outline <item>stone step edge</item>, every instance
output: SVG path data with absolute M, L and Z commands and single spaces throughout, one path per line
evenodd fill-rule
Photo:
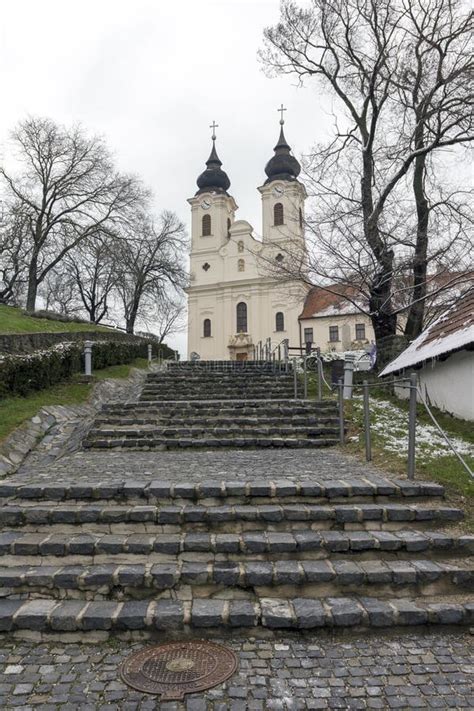
M 377 531 L 300 531 L 283 533 L 273 532 L 253 532 L 236 534 L 204 533 L 153 534 L 141 533 L 117 534 L 83 533 L 62 534 L 40 533 L 27 533 L 17 530 L 0 533 L 0 555 L 29 556 L 105 555 L 144 555 L 155 553 L 174 555 L 191 552 L 244 555 L 289 553 L 298 554 L 310 551 L 324 551 L 328 553 L 342 553 L 353 555 L 367 551 L 420 553 L 424 551 L 459 552 L 469 555 L 474 554 L 474 535 L 455 537 L 440 532 L 428 531 L 419 532 L 414 530 L 393 532 Z
M 87 449 L 120 449 L 132 451 L 134 450 L 162 448 L 174 449 L 187 448 L 200 448 L 205 447 L 209 449 L 234 448 L 240 449 L 244 447 L 258 449 L 262 447 L 273 448 L 314 448 L 334 446 L 339 444 L 339 439 L 319 438 L 260 438 L 256 437 L 245 439 L 238 437 L 230 439 L 196 438 L 192 439 L 186 438 L 165 439 L 112 439 L 108 440 L 98 439 L 85 439 L 82 446 Z
M 142 482 L 130 480 L 114 483 L 109 482 L 57 484 L 28 484 L 0 482 L 0 498 L 36 499 L 40 497 L 52 500 L 85 500 L 142 498 L 159 500 L 166 499 L 186 499 L 215 498 L 224 500 L 228 497 L 261 498 L 310 497 L 326 499 L 381 496 L 405 498 L 409 500 L 415 497 L 443 497 L 445 492 L 444 487 L 433 482 L 422 481 L 416 482 L 405 480 L 380 478 L 374 481 L 362 478 L 356 479 L 347 478 L 322 480 L 315 479 L 302 479 L 294 481 L 284 479 L 244 481 L 209 480 L 195 484 L 184 482 L 175 483 L 165 480 L 154 479 Z
M 280 586 L 297 586 L 329 584 L 338 587 L 368 585 L 388 585 L 400 588 L 412 585 L 422 586 L 440 582 L 463 589 L 472 588 L 474 580 L 474 559 L 470 565 L 454 560 L 450 562 L 422 560 L 368 561 L 359 563 L 346 560 L 329 560 L 311 561 L 286 560 L 271 562 L 266 561 L 218 562 L 211 563 L 180 561 L 166 563 L 66 565 L 14 566 L 0 567 L 0 589 L 8 590 L 10 595 L 19 588 L 46 588 L 60 590 L 93 590 L 104 587 L 111 588 L 136 588 L 161 591 L 178 588 L 183 585 L 195 587 L 207 585 L 246 589 Z
M 474 624 L 474 602 L 448 602 L 428 603 L 423 600 L 409 599 L 380 600 L 366 597 L 330 597 L 323 599 L 295 598 L 291 599 L 262 598 L 257 602 L 242 600 L 229 601 L 202 599 L 186 602 L 165 600 L 116 602 L 110 601 L 91 602 L 71 600 L 60 601 L 46 599 L 24 600 L 0 600 L 0 631 L 8 632 L 20 629 L 43 631 L 68 631 L 170 629 L 180 629 L 190 626 L 195 628 L 256 627 L 296 629 L 356 627 L 389 627 L 433 624 L 470 625 Z
M 434 520 L 452 522 L 463 520 L 465 514 L 459 509 L 445 506 L 431 507 L 423 505 L 391 504 L 351 504 L 321 505 L 306 504 L 269 505 L 195 506 L 188 504 L 180 506 L 131 506 L 127 508 L 122 506 L 95 506 L 87 504 L 80 506 L 59 504 L 53 508 L 46 506 L 0 506 L 0 525 L 16 527 L 27 524 L 49 524 L 116 523 L 123 522 L 179 525 L 187 523 L 204 523 L 208 525 L 223 524 L 246 521 L 268 523 L 276 523 L 284 521 L 332 521 L 343 524 L 348 523 L 360 523 L 368 521 L 389 522 L 424 522 Z

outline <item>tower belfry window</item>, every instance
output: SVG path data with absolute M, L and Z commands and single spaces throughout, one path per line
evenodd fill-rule
M 211 217 L 209 214 L 205 214 L 202 218 L 202 236 L 210 236 L 211 234 Z
M 284 223 L 284 211 L 283 204 L 279 202 L 274 205 L 274 225 L 276 226 L 283 225 Z

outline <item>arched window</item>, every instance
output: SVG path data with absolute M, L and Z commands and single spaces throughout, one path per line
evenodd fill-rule
M 202 236 L 210 236 L 211 234 L 211 217 L 209 214 L 205 214 L 202 218 Z
M 281 203 L 276 203 L 274 206 L 274 225 L 276 226 L 283 225 L 284 223 L 284 213 L 283 204 Z
M 275 316 L 275 330 L 278 331 L 284 331 L 284 316 L 283 312 L 277 312 Z
M 301 208 L 299 208 L 299 225 L 302 230 L 303 227 L 303 213 Z
M 245 302 L 240 302 L 237 304 L 236 311 L 237 329 L 237 333 L 247 333 L 247 306 Z
M 227 236 L 229 239 L 230 235 L 231 222 L 230 218 L 227 218 Z
M 238 271 L 240 272 L 244 272 L 245 270 L 245 260 L 243 259 L 239 259 L 238 262 Z
M 206 337 L 211 337 L 211 320 L 207 318 L 203 320 L 203 336 Z
M 244 251 L 244 243 L 241 239 L 238 243 L 238 252 L 241 253 Z

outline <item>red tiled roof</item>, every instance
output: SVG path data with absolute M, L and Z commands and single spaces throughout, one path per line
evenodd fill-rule
M 302 312 L 298 319 L 305 319 L 315 317 L 320 313 L 332 307 L 335 311 L 340 310 L 341 314 L 354 313 L 360 313 L 360 310 L 349 299 L 356 301 L 360 301 L 360 292 L 357 288 L 350 285 L 338 284 L 332 284 L 325 288 L 319 287 L 314 287 L 308 292 Z

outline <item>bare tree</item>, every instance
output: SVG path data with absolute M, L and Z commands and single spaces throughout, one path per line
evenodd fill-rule
M 73 250 L 66 257 L 65 264 L 73 278 L 77 297 L 86 311 L 91 322 L 100 323 L 108 313 L 111 295 L 117 281 L 117 263 L 115 251 L 116 243 L 112 235 L 106 234 L 99 234 L 93 238 L 86 238 Z
M 75 280 L 64 261 L 58 264 L 54 269 L 49 270 L 45 278 L 40 285 L 39 292 L 44 302 L 44 306 L 47 311 L 53 311 L 66 316 L 73 316 L 80 312 L 81 306 L 78 300 L 77 288 Z
M 2 203 L 2 210 L 0 218 L 0 303 L 10 303 L 16 300 L 20 291 L 24 287 L 25 275 L 25 261 L 28 248 L 27 231 L 27 220 L 25 215 L 17 204 L 9 205 Z
M 134 177 L 120 174 L 114 168 L 110 154 L 101 138 L 87 136 L 82 127 L 64 128 L 45 118 L 30 118 L 17 126 L 12 136 L 22 170 L 17 176 L 0 167 L 0 174 L 3 178 L 9 191 L 28 216 L 28 224 L 30 247 L 28 255 L 28 284 L 26 307 L 31 312 L 35 308 L 38 286 L 71 249 L 87 238 L 92 238 L 105 229 L 110 229 L 124 214 L 143 199 L 143 188 Z
M 171 294 L 165 293 L 158 301 L 156 305 L 156 311 L 153 322 L 153 330 L 157 332 L 159 344 L 163 343 L 165 339 L 174 334 L 182 332 L 185 328 L 185 322 L 186 306 L 182 298 L 177 294 Z
M 473 24 L 472 13 L 464 14 L 461 2 L 454 0 L 431 0 L 427 2 L 419 0 L 404 0 L 403 6 L 407 14 L 405 40 L 402 48 L 402 70 L 392 79 L 396 88 L 395 110 L 400 109 L 404 138 L 416 153 L 413 168 L 412 186 L 416 209 L 416 238 L 412 263 L 413 283 L 412 301 L 408 312 L 405 333 L 411 340 L 422 332 L 428 283 L 430 216 L 441 204 L 430 199 L 430 179 L 428 162 L 433 155 L 422 150 L 434 137 L 444 131 L 459 142 L 472 138 L 472 72 L 474 65 L 471 45 Z M 451 209 L 455 201 L 450 197 L 445 203 Z M 461 202 L 455 209 L 458 215 L 463 206 Z M 472 220 L 465 220 L 463 225 L 472 226 Z M 463 202 L 468 197 L 464 191 Z
M 426 98 L 423 111 L 423 135 L 421 141 L 415 112 L 411 106 L 401 106 L 400 95 L 408 87 L 414 88 L 406 69 L 419 43 L 420 31 L 415 18 L 427 5 L 434 16 L 447 6 L 454 7 L 457 3 L 446 0 L 413 1 L 357 0 L 313 0 L 309 9 L 301 9 L 293 2 L 283 0 L 280 24 L 265 31 L 265 50 L 260 54 L 269 71 L 298 75 L 301 83 L 314 77 L 339 105 L 334 138 L 328 146 L 317 146 L 306 165 L 318 210 L 309 221 L 318 242 L 318 259 L 325 264 L 325 277 L 330 271 L 341 282 L 353 283 L 366 300 L 366 308 L 371 318 L 377 341 L 397 332 L 397 307 L 394 301 L 394 279 L 398 266 L 406 257 L 404 251 L 413 250 L 413 226 L 408 222 L 406 189 L 409 174 L 422 156 L 424 175 L 427 157 L 440 149 L 470 141 L 473 137 L 467 114 L 472 99 L 466 91 L 466 77 L 469 71 L 464 48 L 470 20 L 461 17 L 451 28 L 452 40 L 443 45 L 445 68 L 456 65 L 464 78 L 461 82 L 455 69 L 445 72 L 441 67 L 442 81 L 431 65 L 423 74 L 420 91 Z M 422 237 L 414 243 L 418 262 L 425 260 Z M 323 245 L 326 249 L 325 258 L 320 259 Z M 413 299 L 424 299 L 421 291 Z M 427 229 L 420 221 L 420 232 Z M 462 37 L 456 45 L 456 36 Z
M 118 237 L 117 254 L 118 258 L 116 290 L 123 308 L 127 332 L 133 334 L 137 319 L 142 316 L 146 319 L 155 307 L 156 301 L 162 299 L 169 287 L 179 288 L 184 285 L 186 278 L 184 263 L 184 252 L 185 242 L 184 227 L 175 214 L 165 210 L 156 221 L 146 213 L 139 213 L 123 230 Z

